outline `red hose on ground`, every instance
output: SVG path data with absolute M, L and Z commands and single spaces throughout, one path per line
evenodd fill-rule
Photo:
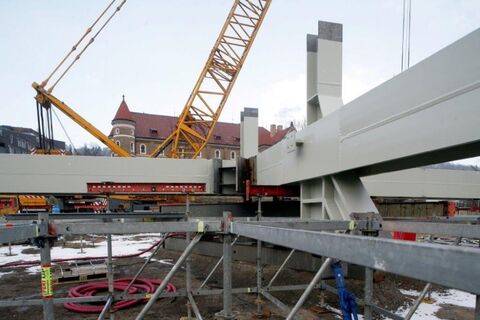
M 151 250 L 157 246 L 162 244 L 167 238 L 174 237 L 178 237 L 185 234 L 181 233 L 170 233 L 149 247 L 140 251 L 136 253 L 124 255 L 119 255 L 111 257 L 114 259 L 121 259 L 128 258 L 137 257 Z M 108 259 L 108 256 L 98 256 L 96 257 L 84 257 L 72 258 L 54 259 L 50 260 L 54 263 L 73 261 L 97 260 Z M 39 265 L 41 261 L 37 260 L 32 261 L 8 263 L 0 265 L 0 268 L 10 267 L 27 266 Z
M 100 292 L 108 291 L 108 282 L 105 281 L 90 283 L 77 286 L 71 288 L 68 293 L 68 297 L 90 297 L 95 295 Z M 144 293 L 146 294 L 155 292 L 156 288 L 160 285 L 161 280 L 157 280 L 138 278 L 130 288 L 127 293 L 132 294 Z M 98 305 L 73 303 L 65 303 L 64 306 L 68 310 L 79 313 L 101 313 L 105 304 Z M 141 303 L 145 303 L 148 299 L 131 299 L 129 300 L 124 300 L 113 303 L 112 310 L 121 310 Z M 123 292 L 133 278 L 122 278 L 114 281 L 114 289 Z M 165 289 L 166 292 L 176 292 L 176 288 L 173 284 L 168 283 Z

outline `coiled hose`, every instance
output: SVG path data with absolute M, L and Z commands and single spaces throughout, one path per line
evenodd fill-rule
M 100 292 L 108 291 L 108 281 L 102 281 L 100 282 L 95 282 L 72 287 L 68 293 L 68 297 L 90 297 L 95 295 Z M 128 294 L 133 294 L 146 293 L 144 294 L 154 293 L 156 289 L 160 284 L 162 280 L 157 280 L 141 278 L 138 278 L 128 290 Z M 79 313 L 101 313 L 105 304 L 95 304 L 65 303 L 64 307 L 68 310 Z M 130 299 L 128 300 L 123 300 L 115 302 L 112 307 L 114 311 L 128 308 L 141 303 L 145 303 L 148 299 Z M 124 291 L 132 279 L 133 278 L 122 278 L 114 281 L 114 289 L 120 291 Z M 173 284 L 168 283 L 165 289 L 166 292 L 176 292 L 176 288 Z

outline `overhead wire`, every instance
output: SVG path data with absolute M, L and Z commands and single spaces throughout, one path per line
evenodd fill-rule
M 408 69 L 410 65 L 410 46 L 411 24 L 411 0 L 403 0 L 403 13 L 402 18 L 403 16 L 402 27 L 402 41 L 401 62 L 401 71 Z

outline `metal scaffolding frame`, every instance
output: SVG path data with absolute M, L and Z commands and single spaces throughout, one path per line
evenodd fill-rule
M 3 243 L 31 239 L 41 248 L 40 252 L 42 268 L 51 268 L 50 250 L 53 238 L 59 235 L 103 234 L 108 236 L 108 294 L 99 296 L 73 298 L 55 297 L 51 282 L 46 282 L 42 273 L 42 299 L 28 299 L 18 298 L 0 301 L 0 307 L 34 305 L 43 305 L 44 320 L 54 320 L 53 304 L 69 302 L 107 302 L 98 319 L 105 319 L 115 301 L 136 298 L 145 298 L 149 300 L 135 319 L 143 319 L 158 298 L 171 297 L 182 297 L 187 300 L 188 314 L 193 313 L 197 319 L 202 319 L 201 306 L 196 303 L 195 297 L 207 295 L 223 295 L 223 309 L 215 316 L 225 319 L 234 319 L 236 315 L 232 294 L 249 293 L 256 294 L 257 313 L 262 313 L 263 298 L 277 306 L 287 319 L 296 319 L 296 314 L 314 288 L 336 293 L 336 289 L 319 280 L 332 261 L 339 260 L 365 266 L 365 296 L 356 302 L 364 308 L 365 319 L 372 319 L 372 314 L 377 313 L 393 319 L 407 319 L 373 304 L 373 269 L 389 272 L 469 292 L 477 295 L 476 315 L 480 310 L 478 299 L 480 292 L 480 249 L 451 245 L 398 241 L 372 236 L 381 231 L 401 230 L 443 235 L 460 238 L 465 237 L 480 239 L 480 225 L 457 222 L 415 222 L 398 220 L 378 223 L 366 220 L 344 221 L 326 221 L 276 218 L 262 218 L 260 204 L 256 219 L 235 219 L 227 212 L 221 220 L 190 218 L 186 215 L 183 221 L 144 222 L 114 221 L 123 214 L 111 214 L 112 221 L 108 223 L 102 215 L 90 214 L 87 221 L 84 215 L 72 220 L 65 221 L 47 213 L 39 213 L 36 221 L 26 221 L 0 228 L 0 239 Z M 133 234 L 146 232 L 164 233 L 185 231 L 187 246 L 155 292 L 150 295 L 113 292 L 112 250 L 111 234 Z M 193 289 L 191 283 L 191 253 L 203 234 L 219 234 L 223 242 L 223 255 L 199 288 Z M 257 242 L 256 287 L 232 288 L 232 248 L 239 237 L 247 237 Z M 302 251 L 322 256 L 326 258 L 310 283 L 275 286 L 273 284 L 295 251 Z M 261 248 L 264 242 L 293 249 L 268 283 L 262 283 Z M 164 292 L 166 285 L 184 263 L 187 263 L 185 288 L 172 293 Z M 302 296 L 293 307 L 287 305 L 274 296 L 273 292 L 303 290 Z M 223 289 L 204 289 L 205 284 L 223 261 Z M 134 278 L 140 275 L 148 262 L 159 249 L 159 245 L 138 271 Z M 407 315 L 412 316 L 419 303 L 415 303 Z

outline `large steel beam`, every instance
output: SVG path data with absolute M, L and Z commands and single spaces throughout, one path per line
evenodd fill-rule
M 114 222 L 110 223 L 79 223 L 75 222 L 69 223 L 59 223 L 55 224 L 55 227 L 57 234 L 68 234 L 72 235 L 93 234 L 123 234 L 146 233 L 159 233 L 182 232 L 200 232 L 209 231 L 213 232 L 221 230 L 221 221 L 198 221 L 186 222 L 182 221 L 180 222 L 138 222 L 118 223 Z
M 382 229 L 385 231 L 394 231 L 418 233 L 456 237 L 473 238 L 480 239 L 480 225 L 473 225 L 461 223 L 445 223 L 410 221 L 399 221 L 390 220 L 382 222 Z
M 480 28 L 461 39 L 327 116 L 311 124 L 300 132 L 292 133 L 279 143 L 259 154 L 257 158 L 257 183 L 264 185 L 279 185 L 331 175 L 354 169 L 361 176 L 417 167 L 424 165 L 471 157 L 480 155 L 480 132 L 477 127 L 480 116 L 480 61 L 477 56 L 480 51 Z
M 0 243 L 12 243 L 38 237 L 40 233 L 39 225 L 35 224 L 33 225 L 17 225 L 10 227 L 4 227 L 0 228 Z
M 480 198 L 480 171 L 466 170 L 456 170 L 429 168 L 417 168 L 385 173 L 377 175 L 368 176 L 361 178 L 368 192 L 371 196 L 382 197 L 432 198 L 443 199 L 476 199 Z
M 153 174 L 146 178 L 144 172 L 139 173 L 136 167 L 137 159 L 131 158 L 120 158 L 125 165 L 119 166 L 115 164 L 118 158 L 84 157 L 73 157 L 74 161 L 70 157 L 60 156 L 50 156 L 56 166 L 63 169 L 57 171 L 53 168 L 46 168 L 48 162 L 43 161 L 45 156 L 19 155 L 0 155 L 0 193 L 11 193 L 72 194 L 83 194 L 87 192 L 86 183 L 99 180 L 106 181 L 123 181 L 129 182 L 150 181 L 186 182 L 190 181 L 207 183 L 207 192 L 214 192 L 214 188 L 207 181 L 214 181 L 214 170 L 202 172 L 200 167 L 198 171 L 189 166 L 190 161 L 185 162 L 187 172 L 197 172 L 190 178 L 183 177 L 183 167 L 178 177 L 170 176 L 161 176 L 162 172 L 156 169 L 164 168 L 162 159 L 147 159 L 156 165 L 158 160 L 158 168 L 145 167 L 147 171 L 151 169 Z M 470 171 L 422 168 L 410 169 L 363 177 L 361 179 L 370 195 L 381 197 L 397 197 L 455 199 L 471 199 L 478 198 L 480 193 L 480 171 Z M 113 160 L 112 165 L 106 172 L 103 165 L 96 167 L 92 165 L 92 158 L 101 162 Z M 10 220 L 23 220 L 15 216 L 9 216 Z M 89 218 L 81 213 L 73 217 Z M 133 166 L 128 165 L 123 161 L 132 161 Z M 86 167 L 90 169 L 89 176 L 85 174 Z M 25 166 L 21 169 L 17 164 L 21 164 Z M 105 216 L 105 218 L 115 217 L 117 216 Z M 10 168 L 15 168 L 11 172 Z M 15 180 L 14 184 L 10 183 Z
M 213 192 L 214 167 L 213 160 L 170 159 L 164 158 L 153 159 L 149 158 L 93 157 L 87 156 L 72 156 L 0 154 L 0 193 L 29 193 L 52 194 L 80 194 L 87 193 L 87 182 L 113 182 L 128 183 L 148 182 L 157 183 L 206 183 L 208 194 Z
M 330 257 L 379 270 L 438 284 L 477 294 L 480 294 L 480 250 L 473 248 L 457 247 L 442 245 L 428 244 L 349 235 L 271 227 L 247 224 L 240 222 L 233 222 L 231 228 L 232 233 L 282 246 L 312 253 L 317 255 Z

